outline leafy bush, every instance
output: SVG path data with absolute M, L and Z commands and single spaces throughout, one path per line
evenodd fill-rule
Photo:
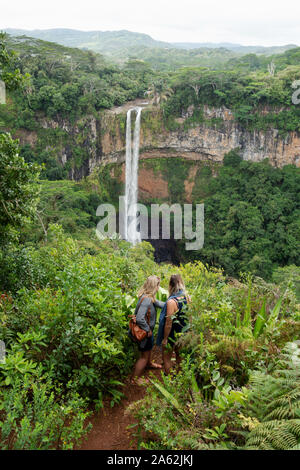
M 18 142 L 12 139 L 11 135 L 7 133 L 0 133 L 0 201 L 1 205 L 0 212 L 0 224 L 1 228 L 0 239 L 1 243 L 7 242 L 14 229 L 18 228 L 25 223 L 27 218 L 33 215 L 36 208 L 38 190 L 37 183 L 40 167 L 35 164 L 28 164 L 18 155 L 19 147 Z
M 16 378 L 11 386 L 0 389 L 1 402 L 0 407 L 0 449 L 5 450 L 20 450 L 73 449 L 75 445 L 80 443 L 81 439 L 89 430 L 91 426 L 85 426 L 85 421 L 89 414 L 85 411 L 86 405 L 83 399 L 76 393 L 71 391 L 65 396 L 61 395 L 61 390 L 53 385 L 50 379 L 40 377 L 24 376 Z

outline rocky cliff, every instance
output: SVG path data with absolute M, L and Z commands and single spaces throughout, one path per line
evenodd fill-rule
M 191 199 L 196 174 L 201 163 L 212 165 L 221 164 L 225 153 L 238 148 L 243 159 L 258 162 L 268 158 L 272 165 L 281 167 L 287 164 L 294 164 L 300 167 L 300 134 L 292 132 L 282 137 L 276 129 L 270 129 L 266 131 L 249 131 L 236 122 L 230 109 L 204 107 L 202 123 L 188 122 L 194 111 L 190 107 L 185 114 L 176 120 L 172 129 L 166 129 L 160 109 L 148 106 L 140 99 L 123 106 L 111 109 L 96 116 L 88 116 L 79 122 L 71 124 L 66 121 L 52 121 L 41 119 L 40 124 L 42 130 L 45 134 L 46 150 L 55 153 L 62 165 L 67 167 L 70 179 L 79 179 L 90 174 L 98 166 L 109 163 L 123 166 L 125 159 L 126 112 L 131 106 L 140 105 L 145 107 L 142 113 L 140 148 L 140 161 L 175 158 L 195 163 L 189 167 L 184 182 L 187 200 Z M 139 178 L 140 191 L 145 199 L 151 198 L 166 199 L 169 193 L 162 172 L 141 164 Z M 20 132 L 18 136 L 23 144 L 37 145 L 40 137 L 31 132 Z M 124 181 L 124 171 L 118 173 L 118 178 Z M 53 138 L 51 131 L 56 133 Z
M 176 157 L 180 156 L 192 160 L 222 162 L 224 154 L 233 149 L 238 148 L 243 159 L 258 162 L 267 158 L 272 165 L 281 167 L 287 164 L 294 164 L 300 167 L 300 134 L 293 132 L 284 137 L 280 136 L 276 129 L 249 132 L 239 125 L 234 119 L 232 112 L 227 108 L 211 109 L 205 105 L 204 110 L 204 123 L 190 127 L 185 127 L 185 121 L 193 111 L 189 109 L 185 116 L 177 119 L 178 129 L 171 131 L 164 128 L 162 118 L 159 111 L 146 109 L 142 115 L 141 146 L 140 159 L 149 158 L 160 158 L 167 155 Z M 124 126 L 120 129 L 116 124 L 119 120 L 122 109 L 125 114 L 126 108 L 115 108 L 104 115 L 102 121 L 102 154 L 95 157 L 90 163 L 91 167 L 103 161 L 116 162 L 123 162 L 125 157 L 125 143 Z

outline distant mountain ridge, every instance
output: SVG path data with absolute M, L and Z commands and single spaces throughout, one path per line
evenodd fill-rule
M 225 48 L 229 50 L 234 52 L 238 52 L 243 54 L 250 53 L 262 54 L 267 53 L 267 54 L 282 53 L 288 50 L 293 48 L 297 48 L 298 46 L 294 44 L 289 44 L 282 46 L 259 46 L 261 45 L 253 46 L 247 46 L 239 44 L 223 42 L 221 43 L 213 43 L 207 42 L 205 43 L 172 43 L 172 45 L 178 48 L 188 49 L 207 48 Z
M 166 42 L 156 41 L 147 34 L 132 32 L 126 30 L 114 31 L 84 31 L 69 29 L 27 30 L 19 29 L 13 29 L 9 28 L 3 30 L 8 33 L 15 36 L 20 35 L 24 35 L 43 40 L 52 42 L 56 42 L 65 46 L 91 49 L 97 52 L 112 52 L 118 48 L 126 48 L 134 46 L 153 47 L 158 47 L 162 48 L 169 47 L 175 47 Z
M 213 49 L 224 48 L 230 51 L 240 54 L 254 53 L 259 54 L 270 54 L 281 53 L 299 46 L 292 44 L 281 46 L 273 46 L 269 47 L 261 46 L 246 46 L 227 42 L 221 43 L 200 43 L 180 42 L 172 43 L 154 40 L 150 35 L 125 30 L 115 31 L 84 31 L 60 28 L 41 30 L 29 30 L 8 28 L 3 31 L 15 36 L 24 35 L 43 40 L 58 43 L 70 47 L 84 48 L 114 56 L 123 56 L 132 53 L 133 48 L 140 48 L 181 49 L 187 50 L 209 48 Z

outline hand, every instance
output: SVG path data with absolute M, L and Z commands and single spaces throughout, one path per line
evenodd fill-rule
M 168 338 L 164 338 L 162 342 L 162 346 L 167 346 L 168 340 Z
M 151 337 L 153 333 L 152 333 L 151 329 L 150 331 L 148 331 L 147 337 Z

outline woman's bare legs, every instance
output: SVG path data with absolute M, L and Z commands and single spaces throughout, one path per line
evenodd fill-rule
M 150 353 L 148 362 L 146 367 L 148 368 L 157 369 L 162 369 L 162 366 L 161 365 L 157 363 L 152 361 L 151 356 L 152 350 Z
M 170 345 L 165 345 L 167 346 L 162 346 L 162 353 L 163 363 L 165 375 L 168 375 L 172 366 L 172 362 L 171 360 L 173 352 L 173 348 L 170 347 Z
M 150 359 L 151 355 L 151 350 L 149 351 L 141 351 L 141 355 L 139 359 L 136 361 L 132 375 L 132 380 L 133 380 L 140 377 L 144 371 Z
M 179 348 L 175 346 L 172 349 L 169 344 L 166 346 L 162 346 L 162 354 L 165 374 L 168 375 L 172 366 L 173 366 L 172 362 L 172 358 L 173 352 L 175 352 L 176 360 L 176 367 L 179 368 L 181 363 L 182 359 L 179 353 Z

